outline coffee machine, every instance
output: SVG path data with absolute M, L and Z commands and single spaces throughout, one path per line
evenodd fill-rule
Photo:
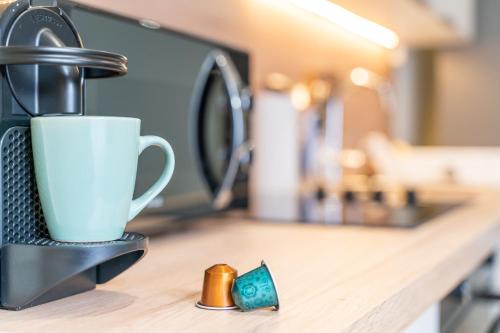
M 82 41 L 73 23 L 55 1 L 17 0 L 1 6 L 0 27 L 0 255 L 0 308 L 18 310 L 93 289 L 98 284 L 107 282 L 128 268 L 144 256 L 147 250 L 147 237 L 136 233 L 125 233 L 121 239 L 109 242 L 83 243 L 65 243 L 51 240 L 44 219 L 35 181 L 30 134 L 30 118 L 49 115 L 83 115 L 85 110 L 85 79 L 119 76 L 127 73 L 127 59 L 122 55 L 83 48 Z

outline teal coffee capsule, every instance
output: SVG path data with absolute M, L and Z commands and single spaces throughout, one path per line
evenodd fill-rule
M 238 277 L 234 281 L 232 289 L 232 295 L 234 303 L 243 311 L 248 311 L 260 308 L 273 307 L 277 310 L 279 309 L 278 293 L 276 288 L 275 281 L 267 265 L 262 260 L 261 266 Z

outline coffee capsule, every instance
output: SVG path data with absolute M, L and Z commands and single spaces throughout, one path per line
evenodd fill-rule
M 196 303 L 196 306 L 203 309 L 214 310 L 228 310 L 237 308 L 235 305 L 231 296 L 231 287 L 235 278 L 237 277 L 237 270 L 226 264 L 217 264 L 205 270 L 202 294 L 201 300 Z
M 236 278 L 233 284 L 232 291 L 233 302 L 243 311 L 248 311 L 260 308 L 272 307 L 276 310 L 279 310 L 279 306 L 278 293 L 276 288 L 275 281 L 267 265 L 262 260 L 261 266 Z

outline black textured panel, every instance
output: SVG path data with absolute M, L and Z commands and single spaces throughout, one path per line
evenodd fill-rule
M 10 243 L 33 243 L 41 239 L 46 239 L 50 237 L 44 220 L 35 180 L 31 145 L 30 130 L 28 127 L 12 127 L 4 135 L 1 144 L 1 184 L 2 194 L 1 206 L 2 234 L 3 244 Z
M 96 242 L 82 243 L 60 242 L 51 240 L 44 219 L 36 185 L 31 145 L 30 129 L 26 127 L 13 127 L 6 132 L 1 143 L 1 198 L 1 208 L 2 234 L 3 244 L 21 244 L 45 246 L 62 246 L 69 245 L 92 246 L 111 245 L 116 242 L 123 241 L 136 241 L 144 238 L 142 234 L 130 233 L 125 233 L 119 240 L 107 242 Z

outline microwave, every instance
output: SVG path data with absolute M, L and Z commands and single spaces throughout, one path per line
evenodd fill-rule
M 87 48 L 105 50 L 126 55 L 128 59 L 128 75 L 112 80 L 98 80 L 87 83 L 85 105 L 87 115 L 136 117 L 141 119 L 141 135 L 155 135 L 165 138 L 174 148 L 176 163 L 174 174 L 166 189 L 152 201 L 142 214 L 165 214 L 180 218 L 206 214 L 234 208 L 246 208 L 248 204 L 248 178 L 251 155 L 251 147 L 248 142 L 248 125 L 251 108 L 251 95 L 249 91 L 249 54 L 220 44 L 162 28 L 155 22 L 126 18 L 69 1 L 58 1 L 74 22 Z M 163 167 L 164 160 L 160 150 L 148 149 L 140 155 L 134 197 L 139 196 L 157 179 Z

